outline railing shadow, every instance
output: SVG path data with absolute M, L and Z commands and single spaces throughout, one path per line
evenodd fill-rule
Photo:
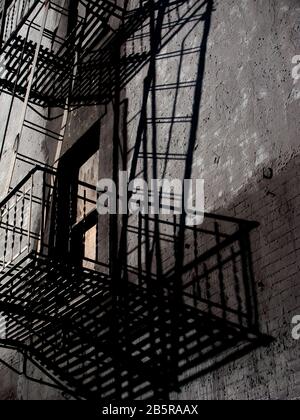
M 93 270 L 55 258 L 32 251 L 6 269 L 0 280 L 1 332 L 1 346 L 21 352 L 25 361 L 22 373 L 27 375 L 28 361 L 41 367 L 53 381 L 49 385 L 58 387 L 78 398 L 91 399 L 105 399 L 168 398 L 170 393 L 179 391 L 183 385 L 245 354 L 258 346 L 268 344 L 270 339 L 260 333 L 257 311 L 249 235 L 258 224 L 206 213 L 204 224 L 200 227 L 185 227 L 188 232 L 184 260 L 181 266 L 181 301 L 174 300 L 174 279 L 179 275 L 174 271 L 178 242 L 177 230 L 180 224 L 162 222 L 160 237 L 162 243 L 167 244 L 168 254 L 163 274 L 157 275 L 157 268 L 154 264 L 151 269 L 145 269 L 142 264 L 127 267 L 128 281 L 114 294 L 113 279 L 103 272 L 103 267 L 96 263 Z M 133 232 L 138 238 L 138 255 L 141 262 L 145 241 L 143 225 L 144 217 L 140 215 L 140 227 Z M 154 236 L 154 219 L 148 229 L 149 238 Z
M 269 341 L 260 331 L 252 264 L 250 232 L 259 226 L 252 222 L 205 213 L 203 225 L 191 227 L 186 225 L 186 214 L 169 217 L 154 215 L 123 216 L 120 230 L 120 216 L 112 215 L 110 221 L 110 251 L 109 266 L 95 260 L 93 269 L 78 263 L 73 253 L 67 260 L 58 251 L 62 237 L 71 230 L 69 215 L 75 205 L 58 187 L 61 181 L 50 173 L 35 185 L 41 186 L 42 196 L 26 189 L 23 181 L 1 205 L 5 247 L 11 249 L 11 243 L 20 247 L 20 238 L 27 235 L 36 243 L 32 250 L 30 246 L 13 261 L 4 256 L 5 269 L 0 278 L 0 309 L 6 335 L 0 340 L 2 346 L 19 350 L 25 359 L 42 367 L 61 388 L 79 398 L 104 399 L 169 398 L 170 393 L 178 391 L 183 385 Z M 130 171 L 130 181 L 142 176 L 145 181 L 166 176 L 171 165 L 176 166 L 176 176 L 182 180 L 192 178 L 193 156 L 199 132 L 199 122 L 208 42 L 214 5 L 213 0 L 191 1 L 183 11 L 179 10 L 183 2 L 167 2 L 146 2 L 150 7 L 138 9 L 130 17 L 122 42 L 132 37 L 133 51 L 143 41 L 143 50 L 138 57 L 121 55 L 119 39 L 109 47 L 92 53 L 81 65 L 73 92 L 75 102 L 81 103 L 83 97 L 98 102 L 112 101 L 114 110 L 113 157 L 113 173 L 115 182 L 120 168 Z M 127 135 L 128 120 L 120 136 L 121 109 L 124 105 L 124 88 L 147 61 L 148 67 L 143 86 L 141 105 L 134 120 L 137 128 L 134 140 Z M 171 56 L 177 59 L 176 81 L 171 83 L 160 82 L 159 62 Z M 187 82 L 182 78 L 184 57 L 191 53 L 195 63 L 195 79 Z M 23 216 L 29 202 L 42 207 L 41 225 L 31 226 L 30 219 L 37 211 L 29 211 L 29 219 Z M 188 22 L 189 26 L 178 50 L 165 52 L 164 48 Z M 188 88 L 186 95 L 193 100 L 188 115 L 179 114 L 179 93 Z M 175 126 L 185 130 L 186 147 L 174 151 Z M 167 89 L 173 93 L 167 115 L 161 113 L 159 97 Z M 94 63 L 104 64 L 96 76 L 99 81 L 90 87 L 84 79 L 94 77 Z M 191 49 L 189 37 L 201 25 L 199 44 Z M 159 129 L 163 124 L 166 133 L 165 150 L 161 152 L 161 137 Z M 17 220 L 14 205 L 16 199 L 23 217 Z M 108 65 L 111 59 L 115 71 L 110 74 Z M 121 144 L 123 153 L 122 162 L 118 153 Z M 136 33 L 142 21 L 142 32 Z M 129 96 L 126 109 L 131 105 Z M 30 182 L 32 172 L 25 181 Z M 23 372 L 27 374 L 25 362 Z

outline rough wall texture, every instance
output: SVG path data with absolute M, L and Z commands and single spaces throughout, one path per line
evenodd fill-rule
M 262 330 L 275 338 L 274 343 L 267 348 L 260 349 L 188 386 L 173 398 L 218 399 L 230 399 L 299 398 L 299 343 L 291 337 L 291 320 L 300 310 L 299 289 L 299 213 L 298 209 L 299 187 L 299 83 L 292 79 L 292 58 L 299 53 L 299 29 L 300 9 L 297 1 L 260 1 L 246 0 L 240 1 L 214 1 L 208 38 L 204 40 L 205 24 L 199 17 L 203 11 L 197 2 L 189 2 L 190 19 L 184 21 L 186 11 L 184 6 L 169 17 L 178 33 L 156 54 L 152 91 L 148 94 L 148 157 L 141 147 L 139 169 L 145 170 L 146 161 L 151 175 L 155 164 L 157 176 L 182 177 L 185 167 L 180 158 L 186 155 L 194 117 L 199 111 L 199 121 L 194 148 L 192 177 L 205 179 L 206 210 L 222 214 L 228 214 L 260 222 L 261 226 L 253 236 L 253 260 L 257 286 L 258 306 Z M 143 86 L 146 69 L 132 80 L 126 91 L 129 102 L 128 126 L 130 146 L 135 146 L 141 121 L 140 113 L 143 93 L 137 94 L 136 86 Z M 156 162 L 152 159 L 155 149 L 162 154 Z M 168 28 L 162 27 L 162 38 L 167 37 Z M 197 89 L 195 82 L 202 87 L 202 98 Z M 206 70 L 201 74 L 203 62 Z M 135 49 L 141 41 L 137 38 Z M 156 130 L 154 143 L 153 126 Z
M 299 105 L 300 79 L 297 83 L 292 77 L 292 58 L 300 52 L 299 32 L 300 9 L 298 0 L 215 0 L 211 10 L 206 3 L 190 0 L 164 17 L 163 25 L 154 33 L 150 31 L 151 22 L 147 21 L 142 31 L 126 44 L 127 54 L 148 51 L 151 43 L 155 52 L 150 60 L 129 82 L 123 94 L 128 102 L 126 124 L 127 170 L 137 177 L 142 173 L 146 177 L 183 178 L 191 170 L 190 176 L 205 179 L 206 210 L 257 221 L 261 224 L 252 237 L 253 264 L 255 273 L 259 316 L 262 331 L 274 337 L 274 342 L 266 348 L 260 348 L 183 388 L 181 393 L 171 395 L 175 399 L 300 399 L 300 376 L 299 343 L 291 338 L 291 318 L 300 313 L 299 263 L 300 245 L 300 179 L 299 136 L 300 132 Z M 112 173 L 113 145 L 113 110 L 94 107 L 73 112 L 69 119 L 66 137 L 62 152 L 67 151 L 101 116 L 100 153 L 99 175 L 105 177 Z M 60 393 L 18 378 L 1 365 L 0 398 L 46 399 L 63 398 Z M 54 155 L 53 149 L 43 142 L 37 149 L 34 137 L 30 137 L 25 152 L 43 160 Z M 107 243 L 109 234 L 107 218 L 102 218 L 102 243 Z M 128 249 L 134 249 L 137 237 L 128 235 Z M 137 265 L 137 254 L 132 252 L 129 259 L 130 264 Z M 5 173 L 6 161 L 1 162 L 1 180 Z M 103 252 L 104 263 L 109 256 L 106 248 Z M 1 112 L 1 127 L 6 116 Z
M 7 185 L 8 171 L 12 159 L 16 136 L 20 132 L 21 124 L 21 116 L 23 109 L 23 102 L 16 98 L 12 101 L 12 97 L 1 92 L 0 99 L 0 132 L 1 146 L 4 140 L 3 153 L 0 164 L 0 196 L 1 200 L 5 197 Z M 57 146 L 56 141 L 32 130 L 25 128 L 23 131 L 22 141 L 20 142 L 19 155 L 20 159 L 17 160 L 11 185 L 13 187 L 24 178 L 25 175 L 37 164 L 52 164 L 54 159 Z M 46 386 L 41 385 L 37 385 L 23 377 L 18 375 L 13 371 L 9 370 L 5 364 L 0 363 L 0 399 L 45 399 L 62 398 L 60 392 Z M 48 110 L 35 107 L 33 108 L 27 108 L 26 119 L 36 124 L 41 128 L 46 127 L 46 121 L 45 119 L 48 115 Z M 22 371 L 23 360 L 21 356 L 11 351 L 1 349 L 0 358 L 18 372 Z M 60 15 L 51 10 L 48 15 L 47 24 L 50 30 L 54 30 L 60 24 L 62 32 L 57 32 L 64 37 L 65 25 Z M 42 379 L 47 381 L 47 377 L 37 369 L 30 366 L 28 374 L 37 379 Z M 54 120 L 53 127 L 58 133 L 61 126 L 61 118 Z M 38 41 L 38 31 L 32 31 L 31 36 L 33 41 Z M 52 110 L 49 116 L 53 117 L 61 114 L 61 110 Z M 43 44 L 50 48 L 51 41 L 43 39 Z M 58 4 L 63 5 L 67 3 L 65 0 L 58 0 Z M 35 23 L 40 24 L 41 15 L 40 13 Z M 12 102 L 12 107 L 11 114 L 9 110 Z M 36 224 L 40 221 L 36 219 Z
M 259 230 L 254 234 L 252 243 L 254 270 L 257 284 L 258 306 L 261 326 L 263 331 L 271 335 L 276 340 L 269 347 L 260 349 L 210 375 L 203 377 L 200 381 L 189 386 L 178 396 L 182 398 L 209 399 L 290 399 L 299 398 L 299 380 L 300 376 L 299 355 L 299 343 L 291 338 L 291 321 L 294 315 L 299 313 L 299 215 L 297 203 L 299 196 L 299 156 L 289 162 L 285 167 L 280 169 L 275 177 L 270 181 L 264 180 L 260 171 L 260 178 L 255 184 L 239 192 L 239 199 L 227 209 L 242 217 L 257 220 L 261 223 Z
M 299 98 L 297 94 L 299 87 L 291 77 L 292 58 L 299 52 L 299 5 L 292 1 L 281 1 L 261 2 L 245 1 L 239 2 L 216 2 L 211 32 L 205 83 L 202 114 L 204 118 L 199 130 L 200 142 L 195 161 L 200 163 L 197 173 L 205 177 L 208 196 L 207 204 L 209 208 L 220 211 L 225 208 L 237 216 L 259 221 L 261 225 L 255 235 L 253 246 L 253 259 L 257 283 L 259 310 L 262 328 L 276 339 L 269 348 L 260 350 L 188 388 L 181 396 L 204 398 L 299 398 L 299 343 L 291 338 L 291 318 L 300 311 L 299 289 L 299 213 L 298 208 L 299 184 Z M 263 179 L 268 167 L 273 169 L 274 176 L 272 180 Z M 218 154 L 218 163 L 214 164 L 214 154 Z

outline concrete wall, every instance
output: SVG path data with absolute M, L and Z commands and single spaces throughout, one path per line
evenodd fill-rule
M 4 142 L 4 146 L 2 158 L 0 164 L 0 196 L 2 201 L 7 192 L 7 184 L 9 169 L 14 153 L 15 139 L 21 128 L 21 117 L 23 109 L 23 102 L 15 97 L 12 101 L 12 97 L 1 92 L 0 99 L 0 140 Z M 18 153 L 30 159 L 26 159 L 27 163 L 18 159 L 16 163 L 10 187 L 16 186 L 32 168 L 35 164 L 53 164 L 55 154 L 58 146 L 58 142 L 28 128 L 24 128 L 22 137 Z M 2 363 L 0 363 L 0 399 L 45 399 L 62 398 L 60 392 L 46 386 L 36 385 L 32 382 L 10 370 Z M 27 108 L 26 119 L 36 124 L 42 128 L 46 128 L 47 124 L 48 110 L 43 108 L 34 106 L 34 110 L 30 108 Z M 14 352 L 3 349 L 1 349 L 0 358 L 18 372 L 22 371 L 23 361 L 22 356 Z M 61 37 L 65 32 L 65 23 L 60 15 L 51 10 L 48 14 L 46 29 L 53 30 L 60 25 Z M 41 372 L 32 366 L 29 366 L 28 374 L 39 380 L 50 380 Z M 61 117 L 54 120 L 53 129 L 59 133 L 61 126 Z M 39 38 L 39 32 L 31 30 L 28 40 L 37 41 Z M 60 116 L 63 111 L 54 109 L 50 111 L 50 117 Z M 42 46 L 50 48 L 51 42 L 47 39 L 43 38 Z M 63 5 L 67 4 L 67 0 L 57 0 L 57 4 Z M 41 24 L 42 13 L 40 13 L 36 22 Z M 35 226 L 38 226 L 40 215 L 38 215 L 35 221 Z M 4 239 L 3 230 L 1 233 L 1 241 Z M 9 111 L 12 102 L 12 107 L 11 114 Z
M 151 31 L 151 21 L 147 19 L 143 28 L 124 46 L 123 53 L 129 56 L 133 53 L 149 52 L 152 41 L 152 52 L 146 64 L 132 78 L 122 93 L 118 120 L 120 145 L 126 148 L 127 157 L 117 163 L 118 169 L 127 169 L 133 176 L 179 178 L 184 178 L 191 168 L 190 177 L 205 179 L 206 210 L 257 221 L 262 224 L 251 237 L 261 330 L 275 338 L 271 345 L 257 350 L 184 387 L 180 393 L 171 395 L 175 399 L 300 399 L 299 343 L 291 338 L 291 318 L 300 313 L 299 261 L 300 245 L 300 213 L 298 208 L 300 193 L 299 97 L 300 83 L 292 78 L 293 57 L 300 54 L 299 30 L 300 8 L 297 0 L 216 0 L 212 3 L 189 0 L 165 15 L 161 26 L 156 22 L 156 32 Z M 69 117 L 62 155 L 100 118 L 100 148 L 99 177 L 113 176 L 114 147 L 119 147 L 113 132 L 116 107 L 108 106 L 75 110 Z M 18 378 L 1 366 L 0 394 L 4 398 L 43 399 L 64 398 L 61 393 L 32 383 L 22 378 Z M 53 158 L 55 153 L 44 139 L 30 137 L 25 150 L 41 159 Z M 102 248 L 102 262 L 109 262 L 109 219 L 105 216 L 101 216 L 101 242 L 107 246 Z M 136 236 L 128 235 L 128 249 L 135 249 Z M 132 252 L 127 262 L 137 266 L 137 253 Z M 8 160 L 1 162 L 1 181 L 4 177 Z M 1 128 L 6 116 L 1 112 Z M 3 102 L 0 109 L 7 109 L 7 102 Z M 166 267 L 169 255 L 165 251 Z M 132 217 L 131 222 L 136 225 L 137 221 Z
M 187 155 L 197 112 L 199 119 L 193 150 L 192 177 L 205 179 L 206 211 L 260 221 L 261 225 L 252 237 L 253 255 L 261 330 L 275 338 L 274 343 L 206 376 L 184 388 L 181 393 L 172 395 L 174 399 L 259 399 L 300 398 L 299 343 L 291 338 L 291 318 L 300 312 L 299 261 L 300 235 L 298 201 L 300 192 L 299 187 L 299 94 L 300 84 L 292 78 L 293 57 L 300 52 L 299 31 L 300 10 L 298 1 L 288 0 L 255 1 L 215 0 L 210 23 L 208 16 L 206 25 L 200 17 L 206 6 L 200 7 L 201 2 L 191 1 L 171 13 L 169 20 L 175 24 L 169 29 L 164 25 L 161 31 L 163 48 L 159 50 L 154 59 L 154 72 L 145 67 L 126 87 L 128 101 L 128 151 L 135 147 L 141 122 L 141 104 L 147 100 L 147 140 L 141 141 L 136 173 L 144 171 L 153 177 L 153 166 L 158 177 L 182 178 L 186 168 L 179 155 Z M 147 48 L 148 37 L 144 37 L 128 44 L 128 50 Z M 144 86 L 145 77 L 152 77 L 152 86 L 146 98 Z M 173 31 L 174 35 L 164 47 L 164 41 Z M 163 155 L 154 161 L 154 153 Z M 197 87 L 201 86 L 202 93 L 197 92 Z M 264 177 L 273 174 L 270 180 Z

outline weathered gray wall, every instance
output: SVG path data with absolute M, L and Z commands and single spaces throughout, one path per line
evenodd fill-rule
M 0 94 L 0 137 L 1 143 L 4 139 L 4 152 L 0 164 L 0 198 L 3 199 L 6 193 L 7 180 L 10 164 L 13 154 L 13 150 L 15 139 L 20 130 L 21 115 L 23 108 L 23 102 L 14 97 L 12 111 L 9 116 L 9 108 L 11 103 L 12 97 L 5 94 Z M 0 399 L 58 399 L 62 398 L 60 392 L 46 386 L 37 385 L 29 381 L 24 376 L 19 376 L 7 368 L 4 364 L 0 363 Z M 21 143 L 20 141 L 19 153 L 33 159 L 38 163 L 45 164 L 52 164 L 56 151 L 58 145 L 57 141 L 48 138 L 30 129 L 24 128 Z M 1 349 L 0 358 L 18 371 L 22 371 L 23 358 L 14 352 Z M 25 163 L 19 160 L 17 160 L 11 185 L 13 187 L 24 178 L 25 175 L 31 170 L 35 163 Z M 47 28 L 52 30 L 60 24 L 63 36 L 65 25 L 60 15 L 50 9 L 47 20 Z M 26 119 L 42 127 L 46 127 L 46 120 L 40 116 L 30 108 L 27 108 Z M 30 365 L 28 373 L 38 379 L 48 380 L 46 376 Z M 37 107 L 34 108 L 46 118 L 48 115 L 48 110 Z M 56 128 L 53 124 L 53 129 L 59 132 L 61 125 L 61 117 L 55 121 Z M 31 31 L 29 39 L 38 40 L 38 32 Z M 50 116 L 60 115 L 62 110 L 52 110 Z M 43 38 L 43 45 L 50 48 L 50 41 Z M 69 0 L 56 0 L 58 4 L 64 5 Z M 5 138 L 4 137 L 7 122 L 8 120 L 8 127 Z M 1 233 L 1 240 L 3 240 L 3 230 Z M 41 13 L 38 18 L 41 19 Z
M 259 311 L 262 329 L 276 339 L 269 348 L 259 350 L 189 387 L 182 393 L 181 397 L 226 399 L 231 398 L 261 399 L 300 398 L 300 384 L 299 343 L 291 338 L 291 318 L 300 312 L 299 258 L 300 218 L 298 204 L 300 194 L 299 183 L 299 155 L 300 145 L 299 94 L 300 85 L 291 78 L 292 57 L 300 53 L 299 29 L 300 15 L 299 1 L 255 1 L 249 0 L 240 2 L 230 1 L 217 1 L 211 28 L 199 133 L 199 146 L 195 159 L 195 175 L 205 177 L 207 196 L 207 207 L 215 211 L 229 210 L 230 214 L 258 221 L 262 224 L 253 237 L 253 255 L 258 295 Z M 272 167 L 275 177 L 270 181 L 263 179 L 263 170 Z M 214 164 L 215 153 L 221 158 Z
M 297 83 L 292 77 L 292 58 L 300 52 L 299 28 L 300 9 L 298 0 L 242 0 L 215 0 L 207 44 L 204 78 L 197 81 L 202 84 L 202 97 L 199 111 L 199 122 L 193 158 L 192 177 L 205 179 L 206 210 L 258 221 L 261 225 L 252 238 L 254 265 L 258 298 L 258 307 L 262 331 L 273 336 L 276 340 L 267 348 L 262 348 L 184 388 L 180 394 L 174 394 L 172 398 L 201 399 L 255 399 L 300 398 L 300 384 L 299 343 L 291 338 L 291 318 L 300 312 L 299 259 L 300 254 L 299 173 L 300 130 L 299 107 L 300 79 Z M 187 11 L 184 5 L 171 18 L 180 30 L 157 55 L 154 85 L 156 89 L 149 94 L 147 115 L 149 119 L 147 157 L 141 148 L 138 168 L 142 170 L 147 160 L 149 177 L 153 176 L 153 161 L 148 154 L 154 152 L 152 122 L 156 125 L 155 149 L 162 154 L 186 154 L 191 125 L 187 117 L 192 117 L 198 63 L 204 23 L 198 19 L 197 5 L 201 3 L 190 1 L 186 7 L 196 13 L 184 24 L 178 23 Z M 144 68 L 127 87 L 126 93 L 129 103 L 128 128 L 129 150 L 135 145 L 140 118 L 144 79 L 148 71 Z M 157 161 L 157 174 L 172 178 L 183 177 L 183 165 L 180 159 L 170 160 L 166 157 Z M 263 173 L 271 167 L 275 176 L 271 180 L 264 179 Z M 135 49 L 143 48 L 140 40 L 136 40 Z M 174 87 L 179 81 L 182 87 L 176 91 Z M 176 117 L 174 127 L 170 123 L 171 117 Z M 162 35 L 166 36 L 167 30 L 163 28 Z M 135 238 L 129 238 L 133 246 Z M 130 42 L 128 49 L 134 48 Z
M 192 177 L 204 178 L 206 191 L 206 210 L 258 221 L 261 225 L 252 238 L 254 266 L 258 296 L 258 305 L 262 331 L 273 336 L 276 340 L 269 347 L 260 349 L 187 386 L 171 398 L 204 399 L 285 399 L 300 398 L 299 343 L 291 338 L 291 321 L 293 316 L 300 313 L 299 260 L 300 248 L 300 215 L 299 208 L 300 186 L 299 103 L 300 79 L 296 83 L 292 78 L 292 58 L 300 53 L 299 29 L 300 9 L 298 0 L 215 0 L 210 25 L 205 56 L 200 55 L 205 23 L 200 19 L 204 9 L 199 1 L 190 0 L 166 17 L 164 22 L 178 22 L 172 29 L 166 26 L 161 33 L 169 40 L 155 58 L 155 98 L 152 89 L 147 100 L 147 116 L 149 120 L 147 152 L 153 153 L 153 121 L 157 130 L 155 144 L 158 153 L 186 155 L 191 126 L 191 117 L 195 117 L 193 107 L 197 86 L 201 83 L 202 97 L 198 108 L 199 122 L 193 156 Z M 136 145 L 145 78 L 149 70 L 146 65 L 127 86 L 124 95 L 128 101 L 127 134 L 129 151 Z M 61 394 L 16 377 L 0 366 L 0 387 L 3 398 L 16 397 L 16 382 L 18 381 L 18 398 L 42 399 L 61 398 Z M 67 150 L 103 113 L 103 109 L 89 108 L 72 113 L 68 123 L 67 136 L 63 151 Z M 107 177 L 111 169 L 113 137 L 111 132 L 113 113 L 109 107 L 109 116 L 102 121 L 101 155 L 105 160 L 105 164 L 100 163 L 100 174 Z M 162 158 L 157 163 L 157 177 L 182 177 L 185 167 L 181 160 Z M 149 49 L 147 35 L 127 43 L 128 54 Z M 45 143 L 37 149 L 34 137 L 27 144 L 27 152 L 42 159 L 54 152 L 45 152 Z M 137 173 L 145 169 L 145 157 L 142 152 L 137 163 Z M 271 180 L 264 179 L 263 172 L 271 167 L 274 175 Z M 148 157 L 148 175 L 153 177 L 153 160 Z M 205 63 L 204 77 L 199 77 L 199 64 Z M 1 179 L 3 181 L 7 162 L 1 163 Z M 129 237 L 128 248 L 134 247 L 136 238 Z M 128 153 L 128 168 L 130 172 L 133 153 Z M 136 256 L 133 252 L 128 262 L 136 264 Z M 5 117 L 5 112 L 1 111 L 1 128 Z M 103 236 L 108 236 L 107 224 L 103 229 Z M 2 110 L 6 110 L 7 102 L 0 105 Z M 180 89 L 175 88 L 179 81 Z

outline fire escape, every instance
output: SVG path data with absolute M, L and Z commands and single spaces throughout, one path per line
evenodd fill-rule
M 186 383 L 268 341 L 259 331 L 253 276 L 251 265 L 250 232 L 258 227 L 257 223 L 207 214 L 204 226 L 193 228 L 184 226 L 192 244 L 179 273 L 171 267 L 160 279 L 141 269 L 137 281 L 130 281 L 136 273 L 130 267 L 131 275 L 123 275 L 120 290 L 115 290 L 109 268 L 95 259 L 87 259 L 80 265 L 66 255 L 60 257 L 55 250 L 61 241 L 62 224 L 70 254 L 79 208 L 86 224 L 90 217 L 89 209 L 96 207 L 97 193 L 94 186 L 79 182 L 69 196 L 62 195 L 65 191 L 56 168 L 36 166 L 16 185 L 12 185 L 12 178 L 24 129 L 30 129 L 59 140 L 63 138 L 63 129 L 57 133 L 29 121 L 27 114 L 30 107 L 60 107 L 67 111 L 69 105 L 106 104 L 111 101 L 116 81 L 114 74 L 115 50 L 141 26 L 153 8 L 161 7 L 159 1 L 144 1 L 133 11 L 127 12 L 123 2 L 110 0 L 80 0 L 79 4 L 85 11 L 63 38 L 58 32 L 47 29 L 47 20 L 52 10 L 65 18 L 69 12 L 59 1 L 21 0 L 1 0 L 0 5 L 1 33 L 1 68 L 0 85 L 1 93 L 21 100 L 24 106 L 10 170 L 6 196 L 0 204 L 0 346 L 22 355 L 23 365 L 11 368 L 34 381 L 56 387 L 77 398 L 85 399 L 166 397 Z M 131 76 L 149 57 L 145 52 L 135 56 L 123 55 L 119 62 L 118 87 L 122 88 Z M 163 236 L 174 243 L 173 267 L 175 267 L 181 222 L 175 219 L 173 223 L 163 222 Z M 30 375 L 28 366 L 38 366 L 50 379 L 44 382 Z M 63 215 L 60 207 L 63 199 L 71 203 L 68 213 Z M 141 229 L 136 232 L 140 245 L 143 240 Z M 140 227 L 144 223 L 140 215 Z

